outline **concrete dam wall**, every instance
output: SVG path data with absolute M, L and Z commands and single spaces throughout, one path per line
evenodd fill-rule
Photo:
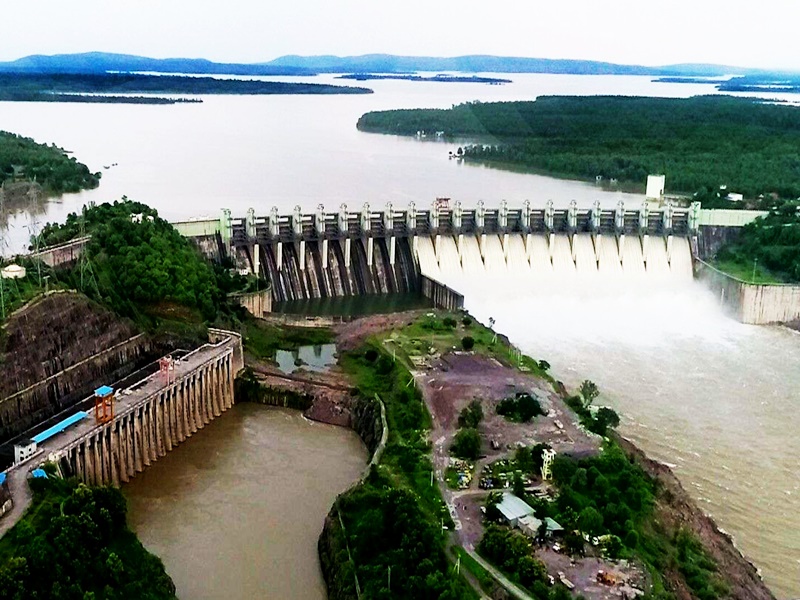
M 182 358 L 175 368 L 168 382 L 161 373 L 156 373 L 136 384 L 120 395 L 115 416 L 111 422 L 104 424 L 88 424 L 87 429 L 73 432 L 71 439 L 54 441 L 61 447 L 46 450 L 50 459 L 59 464 L 62 470 L 90 484 L 100 485 L 109 484 L 118 485 L 125 482 L 188 438 L 231 407 L 234 402 L 234 378 L 243 365 L 242 360 L 241 337 L 230 332 L 217 332 L 219 341 L 205 345 Z
M 800 285 L 762 284 L 752 284 L 733 277 L 700 260 L 696 260 L 697 278 L 705 283 L 717 296 L 720 302 L 724 306 L 741 322 L 751 324 L 766 324 L 783 323 L 800 320 Z
M 568 208 L 556 209 L 551 201 L 542 208 L 533 208 L 528 201 L 520 208 L 511 208 L 503 201 L 496 209 L 479 204 L 475 209 L 465 209 L 457 202 L 451 205 L 448 199 L 438 199 L 430 210 L 417 210 L 413 202 L 404 210 L 395 210 L 390 203 L 382 211 L 373 211 L 367 203 L 356 213 L 342 205 L 337 213 L 328 214 L 320 204 L 315 213 L 306 215 L 299 206 L 292 214 L 282 215 L 274 208 L 267 217 L 257 217 L 252 208 L 245 219 L 231 219 L 229 211 L 217 222 L 188 222 L 177 225 L 186 235 L 204 235 L 218 227 L 221 241 L 227 239 L 241 269 L 258 273 L 270 281 L 274 301 L 415 292 L 421 289 L 420 274 L 436 279 L 437 274 L 458 268 L 468 272 L 518 271 L 523 275 L 529 272 L 570 270 L 585 273 L 601 270 L 614 273 L 670 271 L 686 254 L 685 238 L 692 232 L 700 213 L 699 204 L 688 209 L 668 205 L 654 208 L 645 203 L 641 208 L 630 210 L 621 203 L 614 209 L 601 209 L 599 202 L 588 208 L 579 208 L 574 201 Z M 681 268 L 681 273 L 691 272 L 691 268 Z
M 252 251 L 255 255 L 252 268 L 271 282 L 274 302 L 281 301 L 377 294 L 406 293 L 419 291 L 418 268 L 406 238 L 395 239 L 371 238 L 354 238 L 276 243 L 263 245 L 255 244 Z

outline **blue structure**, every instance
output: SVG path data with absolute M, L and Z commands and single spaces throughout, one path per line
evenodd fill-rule
M 38 434 L 32 437 L 31 440 L 37 444 L 39 444 L 59 433 L 63 432 L 65 429 L 87 417 L 89 413 L 81 411 L 72 415 L 66 419 Z
M 102 397 L 104 397 L 114 392 L 114 389 L 109 386 L 105 385 L 98 388 L 95 391 L 95 396 Z
M 0 484 L 1 486 L 4 482 L 5 484 L 6 477 L 6 473 L 0 473 Z
M 47 479 L 48 477 L 46 473 L 43 469 L 39 468 L 32 471 L 32 478 L 42 478 Z

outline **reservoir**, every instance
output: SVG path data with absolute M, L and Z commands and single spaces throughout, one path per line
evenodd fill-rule
M 356 434 L 348 429 L 310 422 L 298 412 L 250 404 L 237 404 L 122 488 L 129 502 L 129 523 L 146 547 L 162 558 L 182 600 L 218 599 L 243 600 L 254 598 L 275 599 L 324 600 L 327 596 L 319 567 L 316 546 L 323 522 L 336 496 L 358 480 L 368 460 L 367 451 Z
M 445 107 L 467 101 L 529 100 L 543 94 L 607 94 L 679 96 L 713 93 L 713 86 L 652 83 L 649 77 L 541 75 L 513 75 L 506 86 L 404 81 L 369 81 L 376 94 L 345 96 L 206 96 L 203 103 L 168 106 L 36 103 L 0 103 L 0 128 L 64 147 L 104 177 L 98 189 L 27 207 L 7 207 L 0 215 L 0 253 L 18 252 L 46 221 L 60 220 L 87 201 L 104 202 L 126 196 L 152 205 L 168 219 L 218 214 L 223 207 L 242 217 L 250 206 L 264 216 L 273 205 L 288 213 L 296 204 L 311 212 L 320 201 L 332 212 L 345 202 L 352 209 L 386 204 L 428 206 L 439 195 L 473 206 L 481 198 L 490 206 L 505 198 L 513 207 L 528 199 L 539 208 L 550 198 L 560 207 L 574 199 L 584 207 L 598 199 L 607 207 L 621 200 L 639 207 L 643 196 L 538 175 L 500 171 L 447 159 L 455 144 L 361 133 L 354 126 L 363 112 L 390 108 Z M 622 431 L 655 457 L 673 465 L 688 492 L 733 536 L 741 549 L 761 568 L 767 582 L 781 599 L 800 596 L 800 411 L 800 337 L 782 328 L 744 326 L 728 318 L 701 286 L 689 283 L 656 289 L 626 281 L 602 291 L 589 282 L 502 280 L 489 282 L 462 277 L 449 283 L 466 295 L 467 307 L 481 319 L 496 318 L 498 330 L 536 358 L 549 360 L 556 376 L 572 387 L 587 377 L 600 385 L 601 400 L 623 413 Z M 367 456 L 353 433 L 306 422 L 297 414 L 240 405 L 126 486 L 134 524 L 148 548 L 162 556 L 183 598 L 253 597 L 253 589 L 276 590 L 269 597 L 323 598 L 316 557 L 316 538 L 333 497 L 357 478 Z M 311 81 L 342 83 L 327 75 Z M 300 591 L 286 594 L 290 581 Z

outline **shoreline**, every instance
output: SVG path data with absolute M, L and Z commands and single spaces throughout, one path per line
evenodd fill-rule
M 712 516 L 704 512 L 685 490 L 669 465 L 651 458 L 632 441 L 615 432 L 612 437 L 635 462 L 649 475 L 658 481 L 659 493 L 656 502 L 657 517 L 675 528 L 686 527 L 699 537 L 731 589 L 731 598 L 742 599 L 775 600 L 774 596 L 760 577 L 759 569 L 736 545 L 733 537 L 719 527 Z M 336 328 L 337 340 L 342 346 L 340 351 L 352 350 L 372 336 L 394 330 L 413 316 L 413 312 L 399 315 L 384 315 L 365 317 Z M 301 411 L 305 417 L 318 422 L 349 427 L 363 438 L 364 421 L 357 426 L 343 414 L 352 411 L 352 403 L 348 406 L 328 395 L 323 394 L 314 399 L 311 406 Z M 340 382 L 323 382 L 326 374 L 314 374 L 309 378 L 298 376 L 281 378 L 295 384 L 315 386 L 321 390 L 336 390 L 343 393 L 347 386 L 342 386 Z M 680 573 L 667 571 L 664 575 L 679 600 L 689 600 L 693 597 L 689 589 L 682 585 Z M 435 440 L 438 424 L 430 432 L 430 440 L 433 444 L 430 455 L 440 472 L 443 445 L 442 439 Z M 326 530 L 332 526 L 329 518 L 320 540 L 320 551 L 331 546 L 331 539 L 322 540 L 330 533 Z M 557 380 L 552 388 L 563 401 L 569 391 Z M 320 559 L 328 565 L 326 582 L 331 571 L 330 557 Z M 426 373 L 426 369 L 411 372 L 419 383 L 421 374 Z M 503 336 L 498 336 L 500 343 L 506 345 L 510 342 Z M 364 440 L 372 453 L 375 446 Z M 370 417 L 373 421 L 379 416 L 373 413 Z M 351 335 L 354 329 L 360 332 L 356 335 Z M 428 396 L 422 384 L 423 396 Z M 337 372 L 334 377 L 338 379 L 342 374 Z M 435 424 L 437 419 L 431 410 Z

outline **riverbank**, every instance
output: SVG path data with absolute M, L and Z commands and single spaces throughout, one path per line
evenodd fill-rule
M 393 356 L 410 368 L 433 419 L 428 437 L 439 492 L 448 506 L 447 521 L 452 517 L 455 527 L 446 545 L 454 544 L 474 554 L 483 531 L 480 509 L 489 492 L 476 487 L 481 467 L 501 459 L 521 443 L 544 442 L 572 457 L 597 455 L 600 438 L 583 433 L 577 426 L 577 416 L 562 403 L 570 397 L 562 385 L 552 386 L 548 378 L 518 369 L 520 359 L 501 337 L 490 349 L 491 334 L 481 326 L 473 323 L 470 333 L 478 332 L 477 354 L 453 353 L 453 334 L 443 330 L 430 332 L 418 340 L 424 347 L 413 350 L 415 336 L 428 313 L 420 312 L 360 319 L 340 326 L 337 332 L 345 365 L 354 359 L 364 366 L 364 348 L 374 348 L 384 356 Z M 704 574 L 709 582 L 719 580 L 719 589 L 729 589 L 731 598 L 774 598 L 761 581 L 755 569 L 734 546 L 730 537 L 724 533 L 697 507 L 668 468 L 649 459 L 630 442 L 617 438 L 623 452 L 657 483 L 652 510 L 644 523 L 659 523 L 657 536 L 649 524 L 644 530 L 667 545 L 661 549 L 660 568 L 646 575 L 653 566 L 653 555 L 648 555 L 648 568 L 637 558 L 627 567 L 618 562 L 604 563 L 601 555 L 566 563 L 563 555 L 548 549 L 535 552 L 553 575 L 563 571 L 572 582 L 581 584 L 586 598 L 604 598 L 606 591 L 594 581 L 594 572 L 602 568 L 628 573 L 631 582 L 638 581 L 638 585 L 656 585 L 655 594 L 670 592 L 680 599 L 694 598 L 686 579 L 688 571 L 669 549 L 679 531 L 688 530 L 715 566 Z M 492 415 L 480 429 L 485 457 L 474 465 L 475 483 L 467 490 L 454 491 L 447 488 L 448 454 L 459 409 L 475 396 L 482 398 L 485 415 L 492 411 L 493 403 L 503 396 L 512 380 L 515 386 L 529 389 L 540 398 L 547 397 L 548 417 L 533 427 L 515 427 Z M 346 573 L 349 580 L 358 571 L 357 549 L 347 548 L 351 528 L 358 526 L 361 508 L 354 508 L 352 495 L 346 495 L 329 514 L 319 545 L 325 578 L 336 591 L 330 598 L 349 598 L 348 585 L 337 573 Z M 373 496 L 388 483 L 377 475 L 348 494 Z M 358 389 L 361 376 L 351 368 L 343 369 Z M 346 388 L 346 378 L 340 373 L 328 384 Z M 486 578 L 486 572 L 475 573 L 473 582 Z M 393 403 L 387 403 L 391 424 Z M 436 310 L 437 321 L 447 315 Z M 405 363 L 418 353 L 422 358 Z M 375 422 L 378 413 L 374 410 L 370 418 Z M 431 340 L 428 352 L 425 339 Z M 344 516 L 338 514 L 345 506 Z

